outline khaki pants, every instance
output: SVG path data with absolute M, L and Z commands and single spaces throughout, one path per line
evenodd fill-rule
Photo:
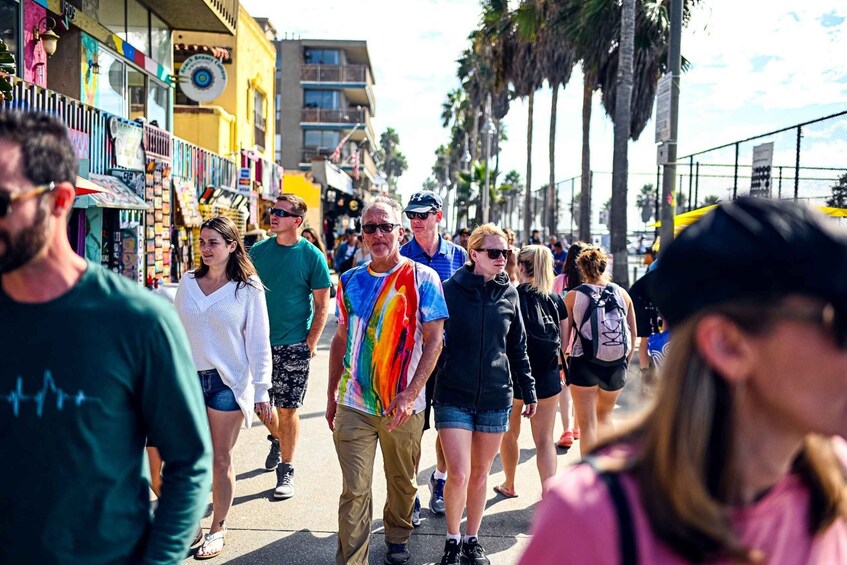
M 370 415 L 339 404 L 335 420 L 334 440 L 343 478 L 343 489 L 339 504 L 339 527 L 336 563 L 367 565 L 372 515 L 372 483 L 376 446 L 379 441 L 383 457 L 387 486 L 387 498 L 383 513 L 386 543 L 407 543 L 413 531 L 411 516 L 417 491 L 415 472 L 415 463 L 420 453 L 423 413 L 413 415 L 401 426 L 390 432 L 385 428 L 392 418 Z

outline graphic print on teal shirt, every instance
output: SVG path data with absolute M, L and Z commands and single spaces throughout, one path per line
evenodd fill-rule
M 337 297 L 339 321 L 348 325 L 348 339 L 343 371 L 338 390 L 338 403 L 374 415 L 381 415 L 397 394 L 406 388 L 413 378 L 422 354 L 422 323 L 448 318 L 440 280 L 432 269 L 405 259 L 388 273 L 373 273 L 364 265 L 342 274 Z M 423 411 L 424 401 L 422 394 L 416 402 L 415 412 Z

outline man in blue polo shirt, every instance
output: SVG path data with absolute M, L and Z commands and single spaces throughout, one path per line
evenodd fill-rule
M 438 226 L 443 218 L 443 202 L 439 195 L 431 191 L 421 191 L 412 195 L 408 204 L 404 211 L 410 221 L 413 238 L 399 250 L 401 255 L 434 269 L 443 283 L 467 262 L 468 256 L 465 249 L 441 238 L 438 232 Z M 443 491 L 447 476 L 447 467 L 440 441 L 436 438 L 436 469 L 429 479 L 429 485 L 431 496 L 429 507 L 434 514 L 444 514 L 445 510 L 443 498 Z M 423 429 L 429 429 L 430 412 L 435 379 L 430 377 L 426 389 L 426 406 Z M 420 501 L 416 498 L 412 521 L 415 526 L 420 525 Z

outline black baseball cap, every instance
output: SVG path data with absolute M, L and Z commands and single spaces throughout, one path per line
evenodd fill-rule
M 792 293 L 825 299 L 842 308 L 847 307 L 847 234 L 837 221 L 806 205 L 789 200 L 776 200 L 749 197 L 720 205 L 695 224 L 684 230 L 663 252 L 650 285 L 650 293 L 660 313 L 672 325 L 678 324 L 699 311 L 726 302 L 745 298 L 772 300 Z
M 436 193 L 431 191 L 425 190 L 413 194 L 410 199 L 408 204 L 404 210 L 406 212 L 421 212 L 438 211 L 442 209 L 443 205 L 442 198 Z

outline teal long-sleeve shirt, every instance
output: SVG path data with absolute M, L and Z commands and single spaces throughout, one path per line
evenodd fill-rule
M 69 292 L 45 304 L 16 303 L 0 289 L 0 452 L 4 458 L 0 478 L 0 563 L 180 563 L 207 502 L 211 479 L 211 441 L 202 395 L 184 331 L 170 303 L 129 281 L 90 263 L 80 280 Z M 145 448 L 147 439 L 159 449 L 166 466 L 162 492 L 155 518 L 150 513 Z

